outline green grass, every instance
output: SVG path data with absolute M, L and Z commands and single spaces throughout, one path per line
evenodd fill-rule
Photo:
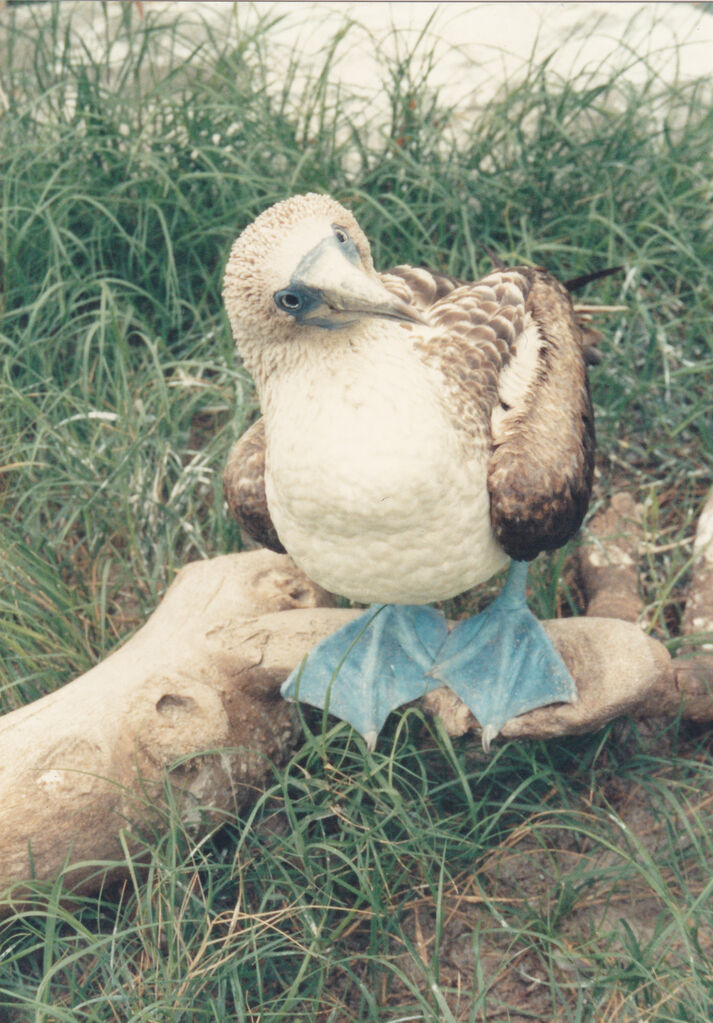
M 273 55 L 275 26 L 264 17 L 255 30 L 210 36 L 186 58 L 181 17 L 162 27 L 151 8 L 128 5 L 102 28 L 103 43 L 88 51 L 57 6 L 2 11 L 0 172 L 0 711 L 22 706 L 86 670 L 142 622 L 182 563 L 240 548 L 240 534 L 221 501 L 220 472 L 231 443 L 257 411 L 251 383 L 235 360 L 218 293 L 231 239 L 266 205 L 293 192 L 320 188 L 350 202 L 372 243 L 378 267 L 410 260 L 472 277 L 489 269 L 488 247 L 507 261 L 543 264 L 566 279 L 617 262 L 625 273 L 590 286 L 586 298 L 628 306 L 605 324 L 604 363 L 592 373 L 599 437 L 597 503 L 621 486 L 645 503 L 650 552 L 641 581 L 657 635 L 675 647 L 696 516 L 713 467 L 713 258 L 713 108 L 709 81 L 666 83 L 653 72 L 636 88 L 618 71 L 561 81 L 544 64 L 468 115 L 447 110 L 429 87 L 430 43 L 382 67 L 387 116 L 377 131 L 364 105 L 329 88 L 328 70 L 303 83 L 288 47 Z M 170 808 L 142 861 L 126 860 L 126 883 L 62 903 L 63 882 L 42 886 L 0 926 L 0 1013 L 19 1021 L 388 1021 L 425 1020 L 702 1021 L 713 1015 L 711 882 L 713 761 L 709 734 L 669 722 L 642 733 L 622 722 L 597 735 L 547 744 L 501 744 L 489 760 L 412 712 L 394 718 L 373 755 L 342 726 L 310 736 L 253 809 L 198 842 Z M 536 571 L 533 604 L 540 614 L 578 613 L 571 558 L 558 553 Z M 279 65 L 284 86 L 265 88 Z

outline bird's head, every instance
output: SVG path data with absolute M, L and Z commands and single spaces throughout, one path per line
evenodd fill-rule
M 242 232 L 233 245 L 225 272 L 223 294 L 234 337 L 251 371 L 265 373 L 270 352 L 291 342 L 327 339 L 331 333 L 355 326 L 368 318 L 379 317 L 414 323 L 424 323 L 418 312 L 387 290 L 374 270 L 369 244 L 353 215 L 329 196 L 311 193 L 292 197 L 269 208 Z

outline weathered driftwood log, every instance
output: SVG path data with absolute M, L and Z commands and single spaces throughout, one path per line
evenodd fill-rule
M 331 598 L 298 571 L 289 557 L 260 550 L 190 564 L 181 571 L 146 626 L 103 662 L 60 690 L 0 720 L 0 890 L 31 877 L 52 878 L 71 861 L 67 875 L 75 888 L 86 890 L 101 883 L 96 861 L 121 859 L 120 834 L 131 849 L 144 829 L 160 822 L 167 783 L 188 825 L 202 823 L 198 810 L 219 815 L 235 812 L 264 787 L 266 779 L 299 739 L 295 710 L 279 697 L 279 684 L 312 646 L 360 612 L 330 607 Z M 701 720 L 713 720 L 713 657 L 672 661 L 663 646 L 631 622 L 587 617 L 546 622 L 545 627 L 577 682 L 578 704 L 539 709 L 507 723 L 504 737 L 546 737 L 595 729 L 619 714 L 647 716 L 679 713 Z M 479 729 L 471 713 L 446 689 L 426 696 L 425 707 L 440 714 L 453 735 Z
M 198 804 L 220 811 L 235 811 L 263 786 L 273 763 L 284 759 L 299 737 L 293 708 L 279 697 L 278 685 L 314 642 L 335 629 L 341 614 L 324 608 L 317 622 L 309 609 L 331 603 L 327 594 L 304 577 L 288 558 L 262 550 L 189 564 L 178 575 L 153 615 L 139 632 L 92 670 L 59 690 L 0 719 L 0 891 L 13 881 L 54 876 L 67 862 L 121 858 L 120 831 L 129 846 L 136 845 L 131 835 L 159 819 L 167 771 L 188 823 Z M 280 625 L 286 610 L 297 609 L 289 630 Z M 71 877 L 79 886 L 91 868 L 78 868 Z
M 644 609 L 638 586 L 638 569 L 640 548 L 643 538 L 641 523 L 642 509 L 629 494 L 621 492 L 612 496 L 609 506 L 591 519 L 587 525 L 588 538 L 578 549 L 580 570 L 588 599 L 587 615 L 595 617 L 616 618 L 631 622 L 639 621 Z

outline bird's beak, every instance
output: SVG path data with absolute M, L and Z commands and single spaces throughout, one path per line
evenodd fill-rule
M 426 324 L 427 320 L 414 308 L 388 291 L 373 271 L 369 272 L 359 264 L 353 262 L 340 251 L 337 243 L 330 240 L 330 244 L 317 246 L 303 261 L 296 274 L 294 280 L 314 294 L 318 294 L 327 309 L 342 316 L 356 313 L 355 318 L 365 316 L 383 317 L 418 324 Z M 322 322 L 326 309 L 315 310 L 315 317 L 307 316 L 304 322 Z
M 320 289 L 324 301 L 332 309 L 341 313 L 353 313 L 393 319 L 422 325 L 427 322 L 417 310 L 394 295 L 383 285 L 376 275 L 371 275 L 359 267 L 347 265 L 338 282 Z

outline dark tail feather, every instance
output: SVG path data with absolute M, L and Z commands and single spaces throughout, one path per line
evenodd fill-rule
M 589 273 L 565 282 L 565 286 L 569 292 L 577 291 L 592 282 L 614 274 L 623 271 L 624 266 L 614 266 Z

